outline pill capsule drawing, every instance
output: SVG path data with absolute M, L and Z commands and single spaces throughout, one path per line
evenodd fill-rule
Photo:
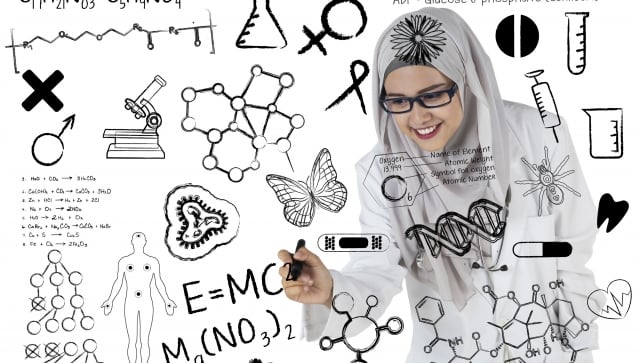
M 514 255 L 521 258 L 540 258 L 563 257 L 567 257 L 571 255 L 572 251 L 572 246 L 569 242 L 559 241 L 549 241 L 545 242 L 537 241 L 526 241 L 514 244 L 513 249 Z

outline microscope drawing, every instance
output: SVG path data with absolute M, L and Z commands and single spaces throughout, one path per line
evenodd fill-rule
M 103 138 L 110 138 L 115 140 L 110 144 L 106 154 L 106 158 L 135 159 L 164 159 L 165 155 L 159 143 L 159 138 L 157 130 L 162 123 L 162 119 L 159 113 L 158 114 L 150 101 L 160 89 L 166 85 L 166 81 L 157 74 L 153 80 L 141 94 L 134 100 L 127 98 L 125 101 L 125 108 L 133 113 L 136 119 L 146 118 L 146 126 L 142 129 L 104 129 Z

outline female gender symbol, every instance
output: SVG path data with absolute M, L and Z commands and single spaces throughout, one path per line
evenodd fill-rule
M 326 57 L 327 53 L 321 42 L 325 35 L 328 35 L 333 38 L 339 40 L 346 40 L 360 35 L 365 29 L 367 21 L 367 16 L 363 6 L 358 0 L 333 0 L 324 7 L 321 17 L 322 28 L 324 29 L 317 34 L 313 34 L 311 30 L 305 25 L 303 27 L 303 31 L 309 38 L 309 42 L 302 48 L 298 52 L 298 54 L 302 54 L 308 51 L 314 44 Z M 328 18 L 330 11 L 337 5 L 343 3 L 350 3 L 357 7 L 361 18 L 361 25 L 355 35 L 344 35 L 333 30 L 329 23 Z

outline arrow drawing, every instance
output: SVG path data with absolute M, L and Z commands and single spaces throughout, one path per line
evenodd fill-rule
M 67 128 L 72 129 L 75 122 L 75 113 L 62 121 L 64 125 L 60 132 L 57 135 L 52 133 L 44 133 L 35 138 L 31 149 L 34 160 L 41 165 L 46 166 L 51 166 L 56 164 L 62 157 L 64 150 L 64 144 L 61 137 Z

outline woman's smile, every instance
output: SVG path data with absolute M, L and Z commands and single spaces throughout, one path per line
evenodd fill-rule
M 446 94 L 439 93 L 452 87 L 453 81 L 433 67 L 420 65 L 409 65 L 391 71 L 387 76 L 384 83 L 384 90 L 389 100 L 399 102 L 407 98 L 413 98 L 410 110 L 406 112 L 393 113 L 392 116 L 399 130 L 406 136 L 415 142 L 424 151 L 437 151 L 442 150 L 458 129 L 463 119 L 463 110 L 458 91 L 450 97 Z M 415 101 L 415 97 L 424 97 L 423 100 L 428 100 L 426 96 L 436 94 L 447 97 L 443 105 L 434 107 L 426 107 Z
M 413 130 L 417 135 L 417 137 L 423 140 L 429 139 L 435 136 L 438 132 L 439 128 L 442 123 L 438 123 L 438 124 L 426 127 L 418 128 L 413 128 Z

